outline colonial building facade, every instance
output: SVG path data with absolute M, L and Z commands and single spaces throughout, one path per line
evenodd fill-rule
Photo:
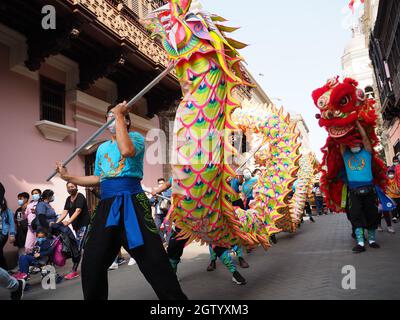
M 36 188 L 55 190 L 56 195 L 55 208 L 61 212 L 66 195 L 65 185 L 58 177 L 46 184 L 46 179 L 53 170 L 56 161 L 65 159 L 72 151 L 83 143 L 105 120 L 105 113 L 108 106 L 119 101 L 128 100 L 134 96 L 166 67 L 168 59 L 161 45 L 150 38 L 148 33 L 138 21 L 150 10 L 162 5 L 164 1 L 130 0 L 126 1 L 100 0 L 5 0 L 0 2 L 0 109 L 2 114 L 0 120 L 2 159 L 0 169 L 0 179 L 6 188 L 6 196 L 12 209 L 16 209 L 16 194 Z M 181 93 L 177 79 L 172 73 L 142 98 L 134 107 L 131 117 L 134 130 L 147 136 L 150 131 L 160 129 L 160 118 L 156 115 L 174 106 Z M 99 144 L 110 137 L 106 133 L 80 154 L 69 166 L 70 171 L 78 175 L 92 174 L 95 153 Z M 146 158 L 144 185 L 151 188 L 164 173 L 162 162 L 155 164 Z M 43 27 L 43 22 L 55 13 L 55 29 Z M 95 202 L 89 191 L 88 196 L 92 209 Z M 148 146 L 155 141 L 146 141 Z
M 376 21 L 371 33 L 369 45 L 370 55 L 375 72 L 379 92 L 379 96 L 382 106 L 382 112 L 385 130 L 384 140 L 386 140 L 389 146 L 388 151 L 389 164 L 391 164 L 393 156 L 400 154 L 400 2 L 393 0 L 385 0 L 379 2 L 377 13 Z

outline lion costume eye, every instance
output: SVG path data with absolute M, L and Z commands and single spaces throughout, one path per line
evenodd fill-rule
M 321 109 L 325 109 L 327 106 L 329 102 L 329 97 L 325 95 L 324 95 L 319 98 L 317 103 L 319 108 Z
M 343 97 L 340 101 L 340 106 L 342 106 L 342 107 L 347 105 L 350 101 L 350 97 L 348 96 Z

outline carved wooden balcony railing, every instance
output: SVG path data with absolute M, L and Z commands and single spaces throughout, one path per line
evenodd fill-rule
M 81 6 L 88 10 L 97 17 L 97 21 L 105 26 L 122 39 L 133 44 L 135 48 L 150 59 L 156 64 L 168 66 L 168 57 L 161 45 L 149 37 L 149 33 L 145 29 L 139 22 L 139 18 L 144 16 L 151 10 L 163 4 L 163 1 L 135 0 L 64 0 L 76 6 Z

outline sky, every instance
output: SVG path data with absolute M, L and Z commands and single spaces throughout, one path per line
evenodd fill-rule
M 242 27 L 230 37 L 248 43 L 249 47 L 240 51 L 247 63 L 247 67 L 268 96 L 278 105 L 283 105 L 286 111 L 291 111 L 301 114 L 310 130 L 310 138 L 311 146 L 318 158 L 323 158 L 320 150 L 325 143 L 327 135 L 324 129 L 320 128 L 315 116 L 318 110 L 314 105 L 311 96 L 313 90 L 324 85 L 327 79 L 337 75 L 342 75 L 341 59 L 346 45 L 351 40 L 351 32 L 348 26 L 353 16 L 348 6 L 349 0 L 307 0 L 303 1 L 293 0 L 200 0 L 207 11 L 218 14 L 229 20 L 225 25 Z

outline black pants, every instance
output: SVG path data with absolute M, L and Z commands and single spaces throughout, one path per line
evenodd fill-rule
M 82 282 L 84 297 L 87 300 L 106 300 L 108 297 L 108 280 L 107 275 L 109 266 L 112 264 L 122 245 L 136 261 L 141 271 L 157 295 L 160 300 L 183 300 L 187 299 L 180 286 L 176 276 L 170 264 L 152 217 L 150 204 L 148 198 L 143 194 L 139 194 L 131 197 L 133 202 L 144 241 L 144 245 L 129 251 L 123 219 L 123 208 L 121 208 L 121 216 L 119 227 L 105 228 L 109 212 L 114 199 L 101 200 L 96 215 L 92 221 L 84 250 L 82 265 Z
M 396 209 L 392 211 L 393 218 L 395 218 L 399 219 L 400 217 L 400 198 L 394 198 L 396 199 L 392 199 L 396 202 L 397 207 Z
M 169 259 L 171 259 L 175 261 L 180 261 L 181 257 L 182 257 L 185 246 L 188 240 L 189 239 L 176 239 L 177 233 L 181 232 L 178 229 L 177 231 L 173 231 L 173 233 L 171 236 L 167 250 Z M 213 249 L 219 259 L 223 254 L 226 251 L 231 249 L 220 247 L 216 247 Z
M 378 211 L 377 202 L 377 194 L 373 191 L 364 195 L 358 195 L 354 192 L 350 190 L 348 197 L 348 217 L 351 222 L 353 229 L 360 228 L 371 229 L 375 229 L 378 227 L 380 220 L 380 216 Z
M 8 270 L 8 268 L 7 263 L 5 259 L 3 250 L 5 246 L 6 245 L 8 240 L 8 236 L 5 236 L 0 233 L 0 267 L 4 269 L 4 270 Z
M 245 206 L 242 199 L 238 199 L 240 200 L 237 200 L 233 202 L 232 201 L 232 205 L 235 207 L 238 207 L 242 209 L 243 210 L 245 210 Z

